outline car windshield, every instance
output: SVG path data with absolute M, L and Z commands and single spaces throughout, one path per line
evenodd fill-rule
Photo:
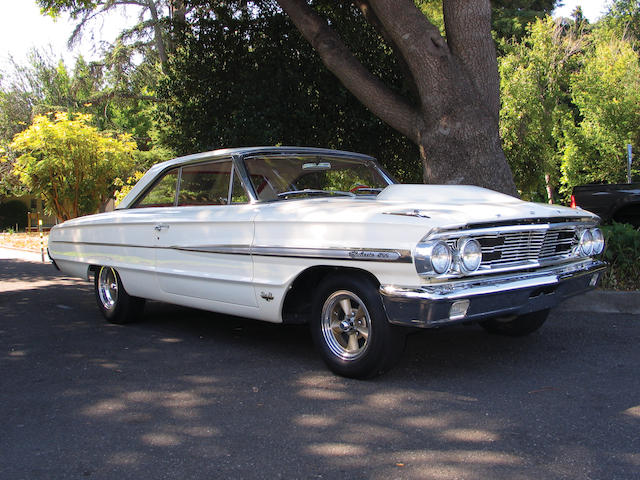
M 244 162 L 252 184 L 259 200 L 264 201 L 284 200 L 317 196 L 342 196 L 351 197 L 365 195 L 376 195 L 390 184 L 372 163 L 361 160 L 319 156 L 258 156 L 245 158 Z

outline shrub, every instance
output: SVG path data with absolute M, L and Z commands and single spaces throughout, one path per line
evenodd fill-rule
M 25 228 L 27 221 L 27 214 L 28 210 L 26 205 L 20 201 L 16 200 L 12 200 L 5 203 L 0 203 L 0 229 L 15 228 L 17 223 L 19 229 Z
M 630 224 L 615 223 L 602 227 L 606 242 L 606 247 L 604 253 L 604 258 L 609 265 L 609 267 L 602 281 L 602 288 L 620 290 L 640 290 L 640 254 L 640 231 L 634 229 Z

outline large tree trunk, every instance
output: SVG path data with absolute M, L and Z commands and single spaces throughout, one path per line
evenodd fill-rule
M 419 145 L 424 168 L 424 180 L 429 183 L 474 184 L 517 196 L 511 172 L 501 147 L 498 126 L 499 102 L 499 81 L 495 51 L 490 29 L 490 0 L 444 0 L 445 25 L 447 30 L 447 41 L 417 8 L 412 0 L 358 0 L 354 2 L 400 57 L 420 99 L 420 104 L 416 105 L 393 92 L 361 64 L 329 25 L 311 9 L 305 0 L 279 0 L 280 4 L 303 35 L 316 50 L 325 64 L 356 97 L 378 117 Z
M 423 162 L 425 183 L 452 184 L 468 184 L 481 186 L 513 195 L 517 195 L 511 172 L 502 149 L 498 130 L 491 118 L 486 116 L 486 112 L 472 105 L 454 110 L 451 114 L 441 116 L 439 120 L 422 131 L 419 142 L 421 158 Z

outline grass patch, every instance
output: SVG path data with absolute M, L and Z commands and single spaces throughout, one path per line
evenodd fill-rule
M 604 253 L 604 260 L 609 264 L 609 268 L 603 278 L 601 288 L 626 291 L 633 290 L 640 290 L 640 232 L 629 224 L 613 223 L 613 224 L 600 226 L 605 236 L 606 245 Z

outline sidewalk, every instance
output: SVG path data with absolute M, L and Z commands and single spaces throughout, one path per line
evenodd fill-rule
M 42 263 L 42 257 L 40 252 L 36 251 L 20 249 L 2 246 L 0 246 L 0 260 L 5 259 L 16 259 L 33 262 Z M 45 249 L 45 263 L 50 263 L 50 260 Z

